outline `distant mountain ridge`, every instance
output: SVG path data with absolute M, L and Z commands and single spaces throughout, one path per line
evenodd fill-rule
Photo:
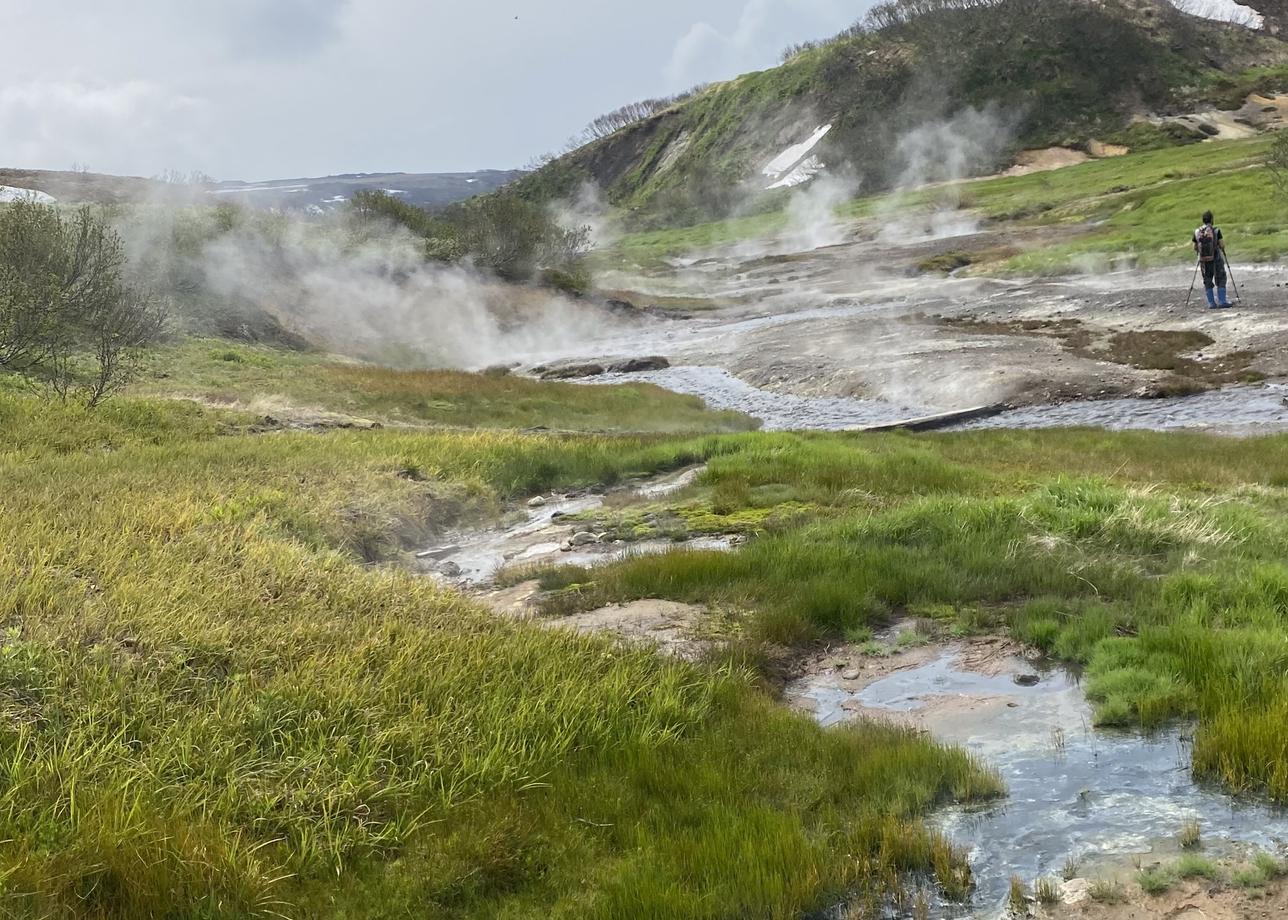
M 203 196 L 212 202 L 225 201 L 251 207 L 318 214 L 341 206 L 360 190 L 385 190 L 418 207 L 438 209 L 480 194 L 490 193 L 524 176 L 523 170 L 489 170 L 449 173 L 351 173 L 324 177 L 268 180 L 259 182 L 221 181 L 205 186 L 173 184 L 162 180 L 84 172 L 0 168 L 0 188 L 27 189 L 43 193 L 63 202 L 115 204 L 152 198 Z
M 269 207 L 287 210 L 329 210 L 344 203 L 358 191 L 383 190 L 419 207 L 438 209 L 474 196 L 494 191 L 522 177 L 524 172 L 516 170 L 485 170 L 473 172 L 451 173 L 355 173 L 315 178 L 286 179 L 261 182 L 218 182 L 207 191 L 213 197 L 222 197 L 255 207 Z

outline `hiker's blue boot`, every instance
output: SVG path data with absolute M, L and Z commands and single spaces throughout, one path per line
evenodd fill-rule
M 1229 308 L 1232 306 L 1227 298 L 1227 291 L 1226 287 L 1222 286 L 1217 288 L 1219 303 L 1219 308 Z
M 1218 307 L 1215 297 L 1214 289 L 1208 288 L 1205 291 L 1207 301 L 1210 309 L 1217 309 Z

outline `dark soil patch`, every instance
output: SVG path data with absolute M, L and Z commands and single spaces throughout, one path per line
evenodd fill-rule
M 1216 342 L 1207 334 L 1194 330 L 1146 330 L 1109 333 L 1090 327 L 1075 319 L 990 321 L 963 317 L 932 317 L 931 321 L 969 333 L 989 335 L 1040 335 L 1058 339 L 1066 350 L 1079 357 L 1116 363 L 1144 370 L 1168 371 L 1170 375 L 1157 382 L 1147 395 L 1155 397 L 1187 395 L 1211 388 L 1237 383 L 1252 383 L 1265 379 L 1265 375 L 1251 368 L 1258 355 L 1251 351 L 1239 351 L 1209 358 L 1201 351 Z

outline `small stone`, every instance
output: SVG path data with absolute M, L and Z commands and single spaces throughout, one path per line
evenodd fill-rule
M 462 573 L 461 567 L 455 562 L 449 561 L 439 565 L 438 572 L 446 577 L 453 578 L 459 577 Z
M 1017 674 L 1013 679 L 1015 684 L 1024 687 L 1032 687 L 1040 684 L 1040 677 L 1035 674 Z
M 543 496 L 535 496 L 526 503 L 529 508 L 539 508 L 545 506 L 549 501 Z
M 858 680 L 862 673 L 856 669 L 850 669 L 843 672 L 841 676 L 843 680 L 850 681 Z
M 595 534 L 588 532 L 578 532 L 570 539 L 570 545 L 574 547 L 580 547 L 590 545 L 597 542 Z

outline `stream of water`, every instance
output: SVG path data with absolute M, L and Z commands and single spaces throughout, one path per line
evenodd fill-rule
M 949 808 L 938 813 L 933 821 L 968 853 L 978 886 L 973 901 L 967 906 L 938 905 L 938 917 L 1002 917 L 1012 874 L 1031 882 L 1039 876 L 1059 877 L 1070 859 L 1084 878 L 1123 867 L 1131 855 L 1175 857 L 1177 832 L 1189 819 L 1201 822 L 1207 853 L 1217 855 L 1236 846 L 1254 846 L 1274 850 L 1288 844 L 1288 814 L 1254 801 L 1243 802 L 1192 778 L 1188 727 L 1172 727 L 1150 735 L 1092 729 L 1092 712 L 1074 676 L 1059 668 L 1039 670 L 1016 658 L 995 677 L 966 670 L 952 650 L 923 665 L 900 670 L 861 689 L 851 689 L 837 673 L 808 676 L 788 689 L 788 698 L 813 711 L 820 724 L 832 725 L 863 714 L 914 718 L 941 740 L 959 744 L 998 770 L 1008 789 L 1007 798 L 982 809 Z M 1039 679 L 1032 687 L 1016 683 L 1017 674 Z
M 962 424 L 956 428 L 1010 428 L 1101 427 L 1109 429 L 1202 429 L 1247 434 L 1288 430 L 1288 385 L 1274 384 L 1236 386 L 1190 396 L 1159 399 L 1124 398 L 1084 401 L 1013 409 L 991 418 Z M 678 392 L 702 397 L 712 408 L 739 411 L 761 420 L 766 430 L 844 430 L 900 421 L 934 413 L 932 409 L 880 400 L 843 397 L 806 397 L 760 389 L 717 367 L 679 366 L 657 371 L 600 377 L 588 382 L 601 383 L 641 380 Z

